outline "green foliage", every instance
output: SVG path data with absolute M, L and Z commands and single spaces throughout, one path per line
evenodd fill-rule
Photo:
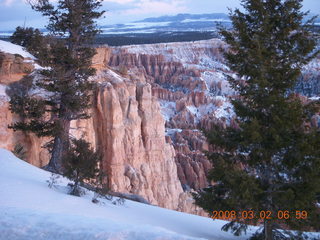
M 90 144 L 82 139 L 76 140 L 78 139 L 73 139 L 69 150 L 65 156 L 63 160 L 65 172 L 64 173 L 65 176 L 74 181 L 74 184 L 71 191 L 71 195 L 80 195 L 81 191 L 79 189 L 79 184 L 85 181 L 95 180 L 95 179 L 99 178 L 99 164 L 101 161 L 101 153 L 97 152 L 90 148 Z
M 37 54 L 39 52 L 42 41 L 43 43 L 44 38 L 39 30 L 31 27 L 27 28 L 23 28 L 19 26 L 18 26 L 12 36 L 10 36 L 10 41 L 15 44 L 17 44 L 26 48 L 26 50 L 33 54 Z
M 48 29 L 55 38 L 45 42 L 44 47 L 41 47 L 41 51 L 37 50 L 37 39 L 43 40 L 44 39 L 38 30 L 18 28 L 12 39 L 23 44 L 30 49 L 38 53 L 45 69 L 39 70 L 35 75 L 36 77 L 32 87 L 46 96 L 31 96 L 25 93 L 23 97 L 15 95 L 12 99 L 11 104 L 11 108 L 13 112 L 17 113 L 22 117 L 22 121 L 14 123 L 12 127 L 15 130 L 30 131 L 34 132 L 39 136 L 49 136 L 55 139 L 50 145 L 52 154 L 48 169 L 52 171 L 62 172 L 62 158 L 70 146 L 69 139 L 70 121 L 77 119 L 83 119 L 91 117 L 86 113 L 91 104 L 91 97 L 95 84 L 88 79 L 95 74 L 95 70 L 91 66 L 92 58 L 96 51 L 90 46 L 95 36 L 99 31 L 95 22 L 97 18 L 101 17 L 104 12 L 96 11 L 101 5 L 101 0 L 60 0 L 54 5 L 47 0 L 29 1 L 33 9 L 41 13 L 49 19 Z
M 91 61 L 96 51 L 87 44 L 92 43 L 94 37 L 99 31 L 94 21 L 104 13 L 95 10 L 101 6 L 101 1 L 97 0 L 78 0 L 70 1 L 60 0 L 56 7 L 46 0 L 41 0 L 32 5 L 33 9 L 40 12 L 49 18 L 48 30 L 53 34 L 60 36 L 58 40 L 51 44 L 48 62 L 49 69 L 41 71 L 42 77 L 37 83 L 37 86 L 42 88 L 48 92 L 57 93 L 57 95 L 53 96 L 60 109 L 59 114 L 59 118 L 64 118 L 70 120 L 86 117 L 85 111 L 90 105 L 90 92 L 93 88 L 94 84 L 87 79 L 94 75 L 95 71 L 91 66 Z
M 315 39 L 309 31 L 311 22 L 304 25 L 301 21 L 306 14 L 300 11 L 301 5 L 301 0 L 243 0 L 244 13 L 238 9 L 231 13 L 231 19 L 234 27 L 232 31 L 221 29 L 221 33 L 229 47 L 225 54 L 226 61 L 231 70 L 237 73 L 237 78 L 228 77 L 231 87 L 239 93 L 239 97 L 232 100 L 233 105 L 237 116 L 238 128 L 221 129 L 217 127 L 207 134 L 208 140 L 218 150 L 209 155 L 214 167 L 209 174 L 209 181 L 215 184 L 195 195 L 196 203 L 210 213 L 214 210 L 234 210 L 238 212 L 251 210 L 256 212 L 269 211 L 273 213 L 271 221 L 265 220 L 265 239 L 280 239 L 281 235 L 276 229 L 285 226 L 298 230 L 320 229 L 319 221 L 320 217 L 319 209 L 316 205 L 316 197 L 320 190 L 320 151 L 318 147 L 320 143 L 320 129 L 309 128 L 310 118 L 315 112 L 314 106 L 303 104 L 300 99 L 289 93 L 296 83 L 301 73 L 301 68 L 319 53 L 314 51 L 316 43 Z M 259 223 L 258 218 L 249 220 L 239 218 L 225 226 L 223 230 L 230 230 L 238 235 L 245 231 L 248 223 Z M 290 218 L 285 220 L 277 220 L 277 211 L 288 210 L 292 214 Z M 309 215 L 307 219 L 297 219 L 294 214 L 298 210 L 307 210 Z
M 43 36 L 41 32 L 37 29 L 35 29 L 31 27 L 27 28 L 23 28 L 19 26 L 18 26 L 12 36 L 10 36 L 10 41 L 15 44 L 25 47 L 26 50 L 35 56 L 38 60 L 40 64 L 46 64 L 46 59 L 48 56 L 48 50 L 50 43 L 52 40 L 50 36 Z
M 30 91 L 34 88 L 33 83 L 33 76 L 27 75 L 17 82 L 11 83 L 8 88 L 7 93 L 10 98 L 9 104 L 11 112 L 15 113 L 20 117 L 21 121 L 16 122 L 8 127 L 17 130 L 22 130 L 25 132 L 32 132 L 36 133 L 38 137 L 45 136 L 54 136 L 54 131 L 58 131 L 59 127 L 56 122 L 48 120 L 44 114 L 46 112 L 54 111 L 46 108 L 49 105 L 53 103 L 49 101 L 40 97 L 30 96 Z

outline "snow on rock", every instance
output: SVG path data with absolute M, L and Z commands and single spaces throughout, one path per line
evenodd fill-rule
M 133 45 L 120 47 L 127 49 L 129 53 L 142 54 L 157 55 L 161 54 L 165 57 L 167 61 L 171 61 L 180 62 L 184 64 L 193 65 L 193 64 L 200 65 L 206 65 L 213 62 L 212 55 L 212 47 L 214 46 L 217 52 L 219 51 L 219 48 L 224 46 L 224 44 L 221 40 L 217 39 L 213 39 L 209 40 L 206 40 L 190 42 L 160 43 L 158 44 L 151 44 Z M 217 63 L 221 67 L 225 68 L 218 60 Z M 198 63 L 199 59 L 202 64 Z
M 111 70 L 110 69 L 107 73 L 113 77 L 113 79 L 117 81 L 118 82 L 123 82 L 123 80 L 121 76 L 115 72 Z
M 11 43 L 6 41 L 0 40 L 0 51 L 12 54 L 18 54 L 25 58 L 35 59 L 35 57 L 29 53 L 21 46 L 14 44 Z
M 217 118 L 221 118 L 230 119 L 235 116 L 235 114 L 233 106 L 229 100 L 225 97 L 217 96 L 215 98 L 220 100 L 223 104 L 214 111 L 214 116 Z
M 6 85 L 0 84 L 0 100 L 3 101 L 9 101 L 9 97 L 6 93 Z
M 110 201 L 100 199 L 100 204 L 93 204 L 91 200 L 93 193 L 88 191 L 84 197 L 77 197 L 66 194 L 66 185 L 69 181 L 61 177 L 56 188 L 49 189 L 46 182 L 50 178 L 50 173 L 35 167 L 17 158 L 9 151 L 0 149 L 0 236 L 0 240 L 34 240 L 43 239 L 47 240 L 60 239 L 68 240 L 72 239 L 137 240 L 185 240 L 200 239 L 223 240 L 244 240 L 249 236 L 236 237 L 219 229 L 226 223 L 219 220 L 213 221 L 212 219 L 169 210 L 126 200 L 124 205 L 115 205 Z M 250 234 L 256 228 L 250 228 Z
M 167 128 L 166 131 L 166 136 L 168 136 L 173 137 L 177 132 L 180 133 L 182 132 L 182 129 L 173 129 Z
M 0 84 L 0 97 L 4 97 L 7 96 L 6 91 L 6 85 L 2 84 Z
M 213 96 L 226 95 L 230 95 L 235 92 L 231 89 L 226 77 L 223 72 L 214 70 L 215 71 L 204 71 L 201 75 L 202 79 L 204 80 L 208 91 L 209 91 L 209 95 Z
M 163 100 L 159 100 L 159 101 L 161 108 L 161 112 L 163 116 L 166 121 L 170 121 L 171 118 L 177 113 L 176 108 L 176 103 L 174 102 L 167 101 Z
M 320 97 L 318 96 L 314 96 L 316 97 L 310 97 L 309 99 L 313 101 L 320 100 Z

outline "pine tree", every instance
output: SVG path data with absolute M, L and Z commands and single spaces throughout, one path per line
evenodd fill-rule
M 77 196 L 81 196 L 81 191 L 79 187 L 79 183 L 84 183 L 84 181 L 97 180 L 99 177 L 99 164 L 101 161 L 101 157 L 100 153 L 91 149 L 89 143 L 82 139 L 72 139 L 70 148 L 66 155 L 65 155 L 63 160 L 65 169 L 64 175 L 70 179 L 74 181 L 74 183 L 70 193 Z
M 43 36 L 43 34 L 38 30 L 40 29 L 35 29 L 31 27 L 23 28 L 19 26 L 20 27 L 17 27 L 14 33 L 10 37 L 10 41 L 15 44 L 25 47 L 27 51 L 34 55 L 36 57 L 37 57 L 41 64 L 43 64 L 44 63 L 40 60 L 45 58 L 48 56 L 42 55 L 47 52 L 46 49 L 49 42 L 49 36 Z
M 53 142 L 49 145 L 51 150 L 51 158 L 48 167 L 49 170 L 61 172 L 63 168 L 62 159 L 67 152 L 69 147 L 69 138 L 70 122 L 77 119 L 88 118 L 87 110 L 90 106 L 90 99 L 94 84 L 87 79 L 95 74 L 95 70 L 91 66 L 91 61 L 96 51 L 89 45 L 93 40 L 98 31 L 95 21 L 105 12 L 96 10 L 101 6 L 101 0 L 59 0 L 56 7 L 47 0 L 30 1 L 30 3 L 33 9 L 40 12 L 50 20 L 47 28 L 56 38 L 54 42 L 47 48 L 48 52 L 48 59 L 44 62 L 49 62 L 46 69 L 41 71 L 41 75 L 36 82 L 36 86 L 46 92 L 47 98 L 43 99 L 30 97 L 35 104 L 32 108 L 23 106 L 24 115 L 28 116 L 31 109 L 38 113 L 38 107 L 41 107 L 42 115 L 35 118 L 27 118 L 20 122 L 16 123 L 12 126 L 15 130 L 31 131 L 37 133 L 38 136 L 49 136 L 53 137 Z M 15 108 L 19 108 L 15 103 L 11 103 L 11 107 L 15 113 Z M 20 109 L 17 113 L 22 114 Z
M 236 217 L 222 228 L 227 231 L 231 230 L 234 234 L 239 235 L 246 231 L 248 223 L 253 224 L 263 223 L 263 231 L 256 234 L 252 239 L 304 239 L 303 235 L 291 231 L 283 232 L 278 229 L 311 230 L 319 230 L 320 211 L 317 205 L 320 188 L 320 134 L 319 129 L 310 127 L 310 119 L 315 112 L 319 110 L 317 103 L 304 103 L 292 91 L 301 73 L 301 68 L 319 53 L 314 50 L 316 42 L 309 30 L 312 21 L 303 24 L 303 18 L 308 14 L 301 12 L 301 0 L 242 0 L 243 12 L 237 9 L 230 15 L 234 28 L 230 30 L 221 29 L 221 33 L 229 48 L 225 53 L 226 62 L 230 69 L 238 74 L 236 78 L 228 77 L 231 87 L 238 92 L 239 96 L 231 100 L 237 116 L 238 127 L 223 129 L 216 125 L 207 135 L 208 140 L 217 150 L 209 155 L 214 167 L 209 174 L 208 179 L 212 184 L 194 196 L 197 204 L 202 207 L 212 215 L 214 211 L 235 211 Z M 245 215 L 249 210 L 254 212 L 254 218 Z
M 39 64 L 43 66 L 45 66 L 49 63 L 48 61 L 50 60 L 49 51 L 48 52 L 50 45 L 56 40 L 49 34 L 43 35 L 43 34 L 39 29 L 35 29 L 31 27 L 27 27 L 23 28 L 19 26 L 18 26 L 15 31 L 10 37 L 10 41 L 15 44 L 22 46 L 30 53 L 37 58 Z

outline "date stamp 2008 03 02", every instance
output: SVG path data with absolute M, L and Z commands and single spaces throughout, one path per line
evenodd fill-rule
M 284 210 L 280 210 L 276 212 L 261 210 L 263 211 L 254 211 L 250 210 L 246 211 L 242 211 L 236 212 L 238 211 L 213 211 L 210 218 L 215 219 L 226 220 L 230 221 L 238 219 L 249 220 L 257 219 L 261 220 L 282 219 L 286 219 L 294 218 L 299 220 L 300 219 L 304 220 L 308 218 L 308 212 L 304 210 L 298 210 L 292 211 Z

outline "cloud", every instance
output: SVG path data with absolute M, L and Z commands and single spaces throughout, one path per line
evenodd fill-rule
M 4 0 L 3 5 L 7 6 L 11 6 L 14 1 L 15 0 Z
M 122 12 L 122 14 L 127 15 L 136 15 L 155 14 L 171 14 L 184 12 L 188 11 L 184 1 L 182 0 L 172 0 L 168 1 L 152 0 L 140 0 L 133 5 L 135 6 L 131 9 L 126 10 Z
M 109 2 L 121 4 L 126 4 L 131 3 L 136 1 L 134 0 L 104 0 L 104 2 Z

